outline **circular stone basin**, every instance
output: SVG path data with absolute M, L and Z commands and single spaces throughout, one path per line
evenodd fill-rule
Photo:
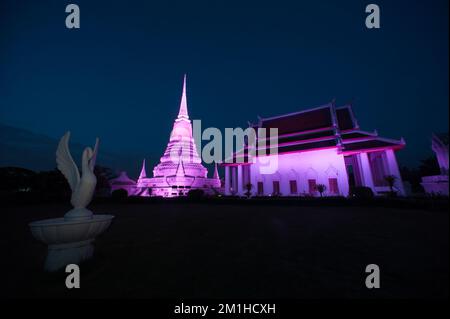
M 111 222 L 114 217 L 113 215 L 93 215 L 92 218 L 81 220 L 66 220 L 63 218 L 59 218 L 49 219 L 33 222 L 29 224 L 32 233 L 35 238 L 49 245 L 54 245 L 67 244 L 76 242 L 87 241 L 93 239 L 107 229 L 111 223 Z

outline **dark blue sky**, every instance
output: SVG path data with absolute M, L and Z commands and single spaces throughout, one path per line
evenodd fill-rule
M 362 128 L 369 130 L 377 129 L 382 136 L 407 139 L 407 148 L 399 153 L 402 164 L 414 165 L 430 153 L 430 136 L 432 132 L 448 132 L 449 86 L 448 0 L 424 1 L 237 1 L 66 1 L 29 1 L 1 0 L 0 8 L 0 122 L 57 137 L 70 128 L 75 141 L 91 144 L 97 134 L 102 140 L 102 145 L 109 150 L 120 152 L 134 151 L 147 155 L 161 155 L 167 142 L 172 124 L 178 110 L 183 73 L 188 73 L 188 102 L 191 119 L 202 119 L 204 126 L 227 127 L 247 126 L 247 120 L 255 121 L 257 114 L 265 117 L 322 105 L 336 96 L 338 105 L 353 100 L 355 113 Z M 381 30 L 365 29 L 365 6 L 373 2 L 381 6 Z M 81 11 L 81 30 L 70 30 L 65 27 L 65 6 L 70 3 L 79 4 Z

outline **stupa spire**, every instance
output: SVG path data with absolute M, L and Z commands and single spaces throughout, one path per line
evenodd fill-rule
M 178 117 L 174 122 L 169 141 L 163 155 L 160 159 L 160 163 L 155 166 L 153 170 L 153 178 L 142 180 L 142 188 L 148 187 L 151 183 L 151 196 L 173 197 L 186 195 L 190 189 L 202 189 L 210 187 L 216 188 L 220 188 L 220 179 L 212 179 L 207 177 L 208 171 L 202 164 L 201 158 L 198 154 L 192 130 L 192 124 L 189 119 L 187 107 L 187 94 L 186 90 L 187 86 L 186 75 L 184 75 L 183 87 L 182 91 L 180 107 Z
M 186 87 L 186 73 L 184 76 L 183 84 L 182 95 L 181 99 L 179 112 L 178 117 L 178 119 L 189 119 L 187 107 Z
M 146 164 L 145 166 L 146 162 L 144 158 L 141 171 L 139 176 L 139 180 L 140 179 L 148 177 L 146 175 L 146 167 L 145 169 Z
M 220 179 L 218 172 L 217 163 L 215 163 L 213 178 L 214 179 Z

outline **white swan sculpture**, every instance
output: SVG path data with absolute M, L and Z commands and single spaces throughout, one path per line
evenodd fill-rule
M 63 218 L 56 218 L 36 221 L 29 224 L 32 233 L 34 237 L 48 245 L 48 252 L 44 268 L 48 271 L 57 271 L 64 268 L 69 264 L 78 264 L 93 257 L 94 248 L 93 243 L 96 237 L 108 228 L 114 216 L 105 214 L 99 215 L 95 215 L 85 207 L 91 202 L 95 189 L 97 180 L 94 174 L 94 168 L 98 150 L 99 138 L 96 139 L 96 143 L 93 150 L 89 147 L 85 148 L 82 155 L 82 172 L 80 177 L 78 168 L 73 160 L 69 150 L 69 144 L 70 132 L 67 132 L 60 140 L 56 153 L 56 158 L 57 166 L 69 183 L 72 192 L 71 203 L 74 208 L 65 214 Z
M 87 218 L 91 218 L 93 213 L 85 207 L 91 202 L 94 193 L 97 181 L 94 172 L 95 163 L 98 149 L 99 140 L 97 137 L 93 151 L 89 146 L 85 148 L 82 155 L 82 174 L 80 175 L 78 168 L 73 159 L 70 153 L 69 147 L 70 131 L 68 131 L 60 140 L 56 153 L 56 160 L 58 168 L 68 181 L 72 192 L 71 199 L 71 203 L 74 208 L 65 215 L 64 218 L 69 220 Z

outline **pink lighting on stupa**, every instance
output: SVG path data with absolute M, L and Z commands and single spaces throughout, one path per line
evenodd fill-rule
M 152 196 L 174 197 L 186 195 L 190 189 L 202 189 L 206 192 L 210 192 L 214 188 L 221 188 L 220 179 L 216 170 L 212 179 L 207 177 L 208 171 L 202 164 L 201 158 L 198 154 L 192 132 L 192 125 L 188 113 L 186 82 L 186 74 L 184 78 L 180 105 L 178 115 L 174 122 L 167 147 L 163 155 L 160 159 L 160 163 L 153 168 L 153 178 L 147 177 L 144 160 L 140 175 L 136 185 L 136 195 L 144 194 L 144 190 L 150 191 Z

